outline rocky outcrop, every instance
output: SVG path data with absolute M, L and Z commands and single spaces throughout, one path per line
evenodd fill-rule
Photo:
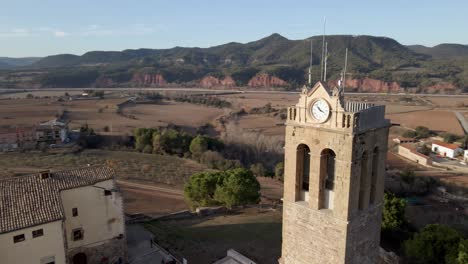
M 277 77 L 269 75 L 270 74 L 258 74 L 249 80 L 247 86 L 252 87 L 276 87 L 287 86 L 288 84 L 287 82 Z
M 388 92 L 400 92 L 402 88 L 398 83 L 394 82 L 387 82 L 379 80 L 367 78 L 362 79 L 347 79 L 345 87 L 348 89 L 353 90 L 359 92 L 373 92 L 377 93 Z M 337 80 L 332 81 L 328 81 L 330 86 L 337 86 Z
M 211 76 L 207 76 L 200 80 L 199 86 L 206 88 L 219 87 L 233 87 L 235 86 L 235 82 L 232 78 L 231 76 L 227 76 L 223 79 L 219 79 L 215 77 Z
M 150 86 L 163 86 L 167 85 L 167 82 L 161 74 L 152 73 L 135 73 L 132 78 L 132 83 L 137 85 Z
M 114 81 L 110 78 L 109 77 L 105 77 L 101 76 L 96 80 L 95 85 L 97 87 L 112 87 L 114 85 Z
M 443 82 L 445 83 L 440 83 L 436 84 L 426 87 L 423 88 L 424 91 L 431 93 L 431 92 L 444 91 L 453 91 L 457 89 L 459 89 L 454 85 L 455 84 Z

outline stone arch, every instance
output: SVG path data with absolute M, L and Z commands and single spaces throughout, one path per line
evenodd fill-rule
M 374 203 L 376 199 L 376 189 L 379 171 L 380 161 L 380 155 L 379 148 L 375 147 L 373 151 L 372 162 L 371 176 L 370 191 L 369 204 L 374 204 Z
M 310 182 L 310 148 L 305 144 L 300 144 L 297 146 L 296 153 L 296 199 L 298 201 L 308 201 L 308 197 Z
M 336 155 L 334 151 L 328 148 L 322 150 L 320 156 L 320 182 L 319 205 L 319 209 L 333 209 L 334 194 L 336 166 Z
M 81 253 L 78 253 L 73 256 L 73 261 L 72 259 L 73 264 L 87 264 L 87 257 L 85 253 L 79 252 Z
M 366 193 L 366 187 L 368 179 L 368 159 L 369 161 L 368 155 L 366 151 L 365 150 L 362 154 L 361 159 L 361 168 L 359 182 L 359 193 L 358 210 L 362 210 L 366 208 L 366 202 L 369 201 L 365 199 Z

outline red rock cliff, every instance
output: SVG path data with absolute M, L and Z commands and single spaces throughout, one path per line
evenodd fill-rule
M 107 77 L 103 77 L 101 76 L 96 80 L 95 85 L 97 87 L 112 87 L 114 83 L 112 79 Z
M 135 73 L 132 79 L 132 83 L 133 83 L 137 85 L 143 85 L 158 86 L 162 86 L 167 85 L 167 82 L 161 74 L 138 73 Z
M 274 76 L 270 76 L 269 74 L 259 74 L 250 79 L 249 81 L 247 85 L 247 86 L 252 87 L 272 87 L 285 86 L 289 84 L 285 81 L 279 78 Z
M 394 82 L 387 82 L 379 80 L 367 78 L 362 79 L 346 79 L 346 88 L 356 90 L 359 92 L 399 92 L 401 91 L 401 87 L 398 83 Z M 330 86 L 337 86 L 337 80 L 333 80 L 328 82 Z
M 219 87 L 231 87 L 235 86 L 235 83 L 231 76 L 227 76 L 223 79 L 221 80 L 215 77 L 211 76 L 207 76 L 200 80 L 199 86 L 206 88 Z

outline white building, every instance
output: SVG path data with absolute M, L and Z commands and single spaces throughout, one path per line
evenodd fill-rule
M 431 148 L 433 152 L 437 153 L 443 157 L 454 158 L 463 153 L 463 149 L 458 146 L 459 145 L 438 141 L 434 141 Z
M 45 172 L 32 175 L 7 178 L 0 181 L 0 263 L 5 264 L 28 263 L 47 264 L 64 263 L 81 264 L 94 263 L 113 264 L 126 262 L 126 249 L 124 220 L 121 195 L 116 188 L 113 169 L 105 167 L 88 167 L 88 168 L 54 172 Z
M 467 162 L 468 162 L 468 150 L 464 150 L 464 161 Z

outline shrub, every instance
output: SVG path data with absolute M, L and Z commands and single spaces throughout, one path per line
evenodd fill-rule
M 403 137 L 409 138 L 413 138 L 417 137 L 417 133 L 416 132 L 411 130 L 408 130 L 403 133 Z
M 445 133 L 444 132 L 443 137 L 444 142 L 448 143 L 452 143 L 456 141 L 459 138 L 455 135 L 450 133 Z
M 460 263 L 457 258 L 464 259 L 466 251 L 464 247 L 466 244 L 459 233 L 455 230 L 447 226 L 435 224 L 425 226 L 419 233 L 414 235 L 414 237 L 404 242 L 404 253 L 409 262 L 407 263 L 424 264 L 444 264 L 442 263 L 453 264 Z
M 280 162 L 276 164 L 275 169 L 275 177 L 281 181 L 283 181 L 284 177 L 284 162 Z
M 384 193 L 384 203 L 382 223 L 382 231 L 396 231 L 402 228 L 406 221 L 405 218 L 405 212 L 406 202 L 404 199 L 398 198 L 392 193 Z
M 419 126 L 415 128 L 417 135 L 420 138 L 426 138 L 430 136 L 432 132 L 429 129 L 429 128 L 423 126 Z
M 264 167 L 261 163 L 256 163 L 251 165 L 250 169 L 255 176 L 257 177 L 261 177 L 266 175 L 266 171 Z

